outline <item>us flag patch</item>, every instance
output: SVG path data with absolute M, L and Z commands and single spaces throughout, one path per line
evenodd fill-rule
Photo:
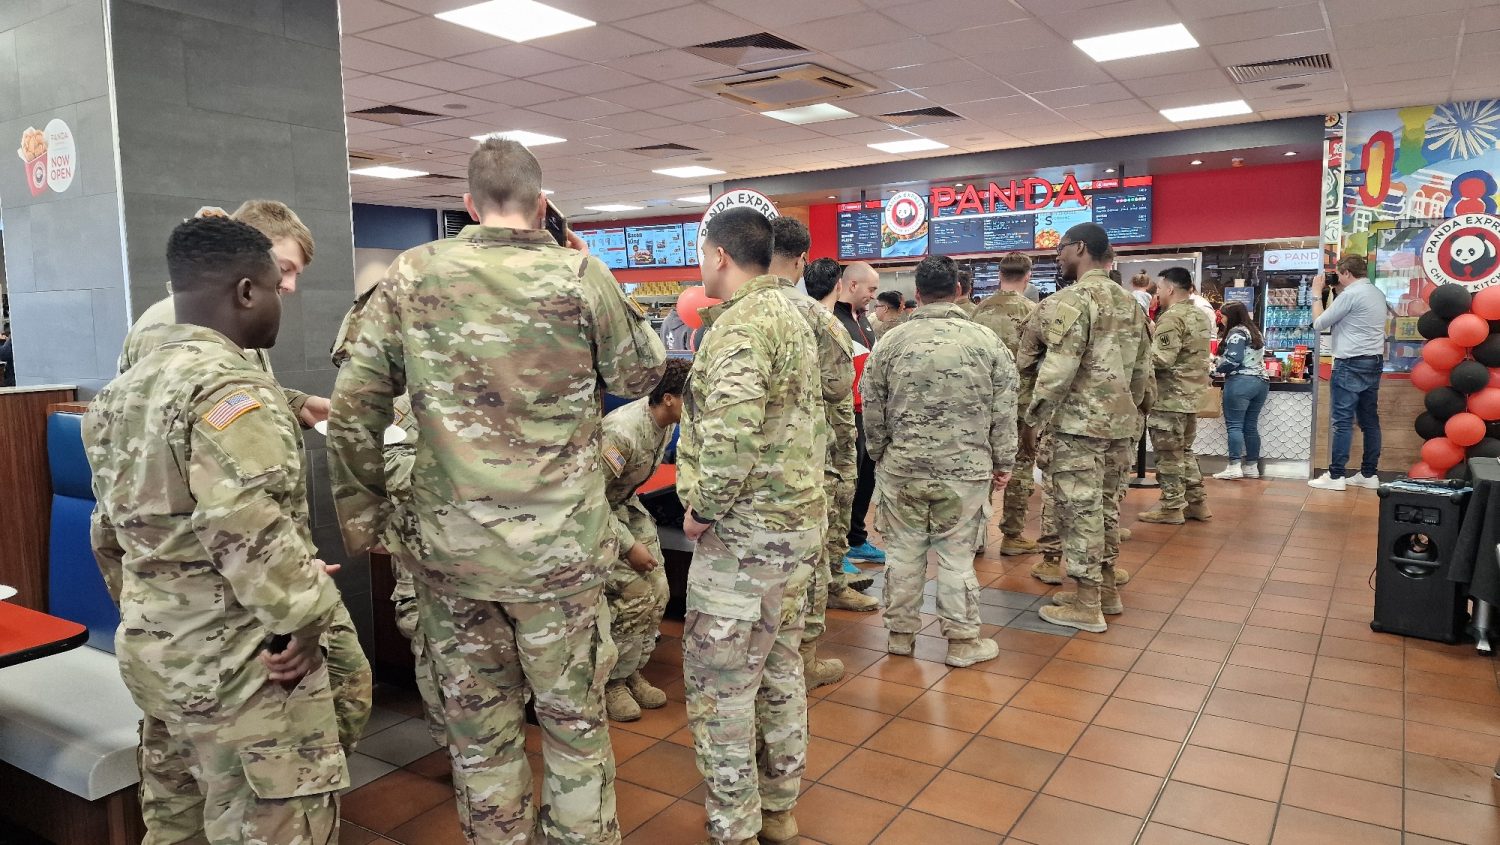
M 246 390 L 237 390 L 216 404 L 203 418 L 206 423 L 216 429 L 222 431 L 238 418 L 251 411 L 262 407 L 262 403 L 253 397 Z
M 611 469 L 614 475 L 618 476 L 622 473 L 625 466 L 625 459 L 621 451 L 617 446 L 609 445 L 602 450 L 602 454 L 607 464 Z

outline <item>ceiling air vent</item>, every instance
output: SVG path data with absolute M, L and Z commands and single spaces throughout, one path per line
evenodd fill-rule
M 1290 58 L 1230 66 L 1225 68 L 1236 83 L 1251 83 L 1324 73 L 1332 70 L 1331 58 L 1329 54 L 1323 53 Z
M 399 126 L 409 126 L 447 119 L 452 116 L 392 105 L 384 105 L 353 111 L 350 115 L 364 119 Z
M 453 210 L 445 209 L 438 212 L 442 238 L 451 238 L 457 236 L 465 227 L 474 223 L 468 212 L 464 210 Z
M 350 150 L 348 154 L 348 158 L 350 169 L 389 164 L 400 160 L 399 157 L 370 152 Z
M 849 76 L 815 64 L 801 64 L 793 66 L 695 82 L 693 86 L 744 105 L 759 109 L 781 109 L 828 102 L 842 98 L 861 95 L 875 91 L 874 87 Z
M 659 144 L 632 148 L 627 151 L 650 157 L 665 158 L 686 153 L 701 152 L 699 149 L 676 143 L 663 143 Z
M 686 52 L 723 64 L 738 67 L 785 59 L 812 52 L 806 48 L 771 34 L 762 32 L 693 46 L 685 48 Z
M 927 125 L 954 121 L 963 119 L 960 115 L 945 108 L 936 106 L 879 115 L 877 119 L 898 127 L 907 127 Z

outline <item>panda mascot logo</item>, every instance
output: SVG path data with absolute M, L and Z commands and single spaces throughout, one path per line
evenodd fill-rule
M 1462 284 L 1473 289 L 1480 289 L 1500 282 L 1500 217 L 1487 214 L 1464 214 L 1446 221 L 1434 229 L 1422 248 L 1423 268 L 1431 280 L 1439 284 Z

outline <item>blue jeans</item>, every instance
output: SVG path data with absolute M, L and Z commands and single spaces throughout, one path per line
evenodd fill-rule
M 1223 392 L 1223 413 L 1228 436 L 1228 451 L 1231 462 L 1243 460 L 1248 463 L 1259 463 L 1261 442 L 1258 424 L 1260 414 L 1269 394 L 1269 385 L 1265 379 L 1250 375 L 1230 375 L 1226 380 Z
M 1331 452 L 1328 475 L 1333 478 L 1344 478 L 1352 441 L 1353 425 L 1356 419 L 1363 435 L 1363 453 L 1360 470 L 1362 475 L 1375 476 L 1381 449 L 1381 434 L 1378 415 L 1378 393 L 1384 361 L 1380 356 L 1364 356 L 1359 358 L 1335 360 L 1330 383 Z

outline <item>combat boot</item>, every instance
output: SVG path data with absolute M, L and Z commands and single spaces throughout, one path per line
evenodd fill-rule
M 1102 633 L 1108 630 L 1101 608 L 1101 587 L 1099 583 L 1080 580 L 1073 600 L 1064 605 L 1044 606 L 1038 610 L 1041 618 L 1052 624 L 1074 628 L 1093 633 Z
M 1001 551 L 1001 556 L 1016 556 L 1037 553 L 1040 549 L 1039 543 L 1020 536 L 1003 536 Z
M 892 655 L 909 656 L 913 654 L 915 641 L 915 634 L 911 633 L 889 632 L 888 637 L 887 652 Z
M 768 845 L 778 845 L 795 841 L 799 834 L 797 822 L 791 810 L 784 811 L 763 811 L 762 816 L 762 826 L 759 836 L 759 841 Z
M 987 638 L 978 638 L 974 639 L 953 639 L 949 641 L 945 663 L 949 666 L 961 668 L 994 659 L 999 655 L 999 643 Z
M 1118 574 L 1123 571 L 1113 567 L 1109 567 L 1104 570 L 1100 586 L 1100 602 L 1101 612 L 1105 615 L 1120 615 L 1123 611 L 1123 605 L 1118 590 Z M 1076 599 L 1076 591 L 1066 591 L 1054 594 L 1051 599 L 1052 604 L 1060 607 L 1072 604 Z
M 624 722 L 632 722 L 641 719 L 641 709 L 624 680 L 612 680 L 607 683 L 605 691 L 605 701 L 608 718 L 613 721 Z
M 1122 527 L 1118 529 L 1117 535 L 1120 542 L 1129 541 L 1133 535 L 1130 529 Z
M 1115 586 L 1123 586 L 1131 580 L 1132 576 L 1130 572 L 1116 565 L 1113 568 L 1115 575 Z
M 745 839 L 727 840 L 718 840 L 710 838 L 704 845 L 759 845 L 759 839 L 756 837 L 750 837 Z
M 799 648 L 803 663 L 806 689 L 810 691 L 819 687 L 835 683 L 842 679 L 845 670 L 842 661 L 835 659 L 818 659 L 816 655 L 816 642 L 803 642 Z
M 635 672 L 627 678 L 625 682 L 630 693 L 640 707 L 647 709 L 657 709 L 663 707 L 667 702 L 667 697 L 665 693 L 645 679 L 639 672 Z
M 1206 501 L 1201 501 L 1188 504 L 1184 512 L 1185 518 L 1200 521 L 1207 521 L 1212 519 L 1212 514 Z
M 873 597 L 865 595 L 846 585 L 841 588 L 831 588 L 828 597 L 827 607 L 831 609 L 838 609 L 859 612 L 867 612 L 876 610 L 879 606 L 879 601 Z
M 1141 513 L 1137 518 L 1140 522 L 1160 524 L 1181 525 L 1185 520 L 1183 508 L 1166 508 L 1159 506 L 1151 510 Z
M 1042 560 L 1032 565 L 1030 569 L 1031 576 L 1045 583 L 1055 585 L 1062 584 L 1064 575 L 1062 562 L 1060 556 L 1045 555 Z

